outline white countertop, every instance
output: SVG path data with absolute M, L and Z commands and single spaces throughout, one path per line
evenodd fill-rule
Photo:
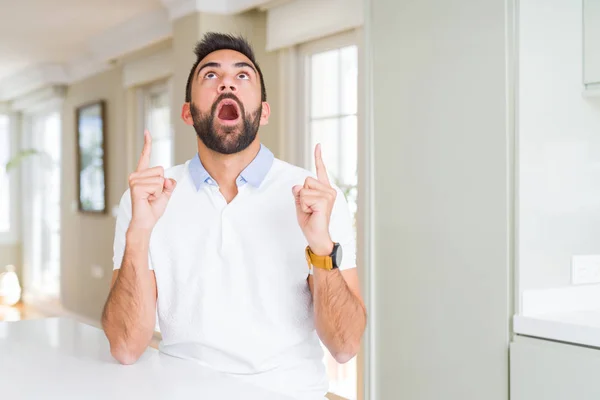
M 521 313 L 513 317 L 513 330 L 517 334 L 600 348 L 600 285 L 587 285 L 552 289 L 544 289 L 527 291 L 521 296 L 522 308 Z
M 46 319 L 12 322 L 0 322 L 0 397 L 4 399 L 125 399 L 129 400 L 140 399 L 146 400 L 163 399 L 201 399 L 290 400 L 290 398 L 270 393 L 242 382 L 229 375 L 223 374 L 200 366 L 196 363 L 171 357 L 149 348 L 135 365 L 122 366 L 111 357 L 107 340 L 102 330 L 65 318 L 50 318 Z
M 514 332 L 518 334 L 553 340 L 575 344 L 595 347 L 600 348 L 600 309 L 596 310 L 583 310 L 533 316 L 517 315 L 513 318 L 514 328 Z

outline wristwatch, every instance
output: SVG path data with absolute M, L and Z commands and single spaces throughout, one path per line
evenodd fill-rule
M 308 265 L 309 269 L 312 269 L 312 267 L 328 270 L 338 269 L 341 264 L 342 260 L 342 248 L 339 243 L 334 243 L 333 251 L 330 255 L 326 256 L 318 256 L 312 252 L 309 246 L 307 246 L 305 252 Z

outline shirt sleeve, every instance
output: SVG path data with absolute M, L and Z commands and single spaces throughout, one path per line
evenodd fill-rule
M 348 205 L 347 200 L 343 192 L 337 187 L 335 187 L 337 194 L 330 221 L 330 235 L 333 241 L 340 244 L 342 248 L 342 264 L 338 266 L 340 270 L 344 270 L 356 267 L 356 236 L 353 218 Z
M 126 245 L 126 234 L 131 220 L 132 212 L 130 192 L 129 188 L 123 195 L 120 201 L 119 208 L 117 215 L 113 248 L 113 270 L 120 269 L 124 256 Z M 151 261 L 150 252 L 148 255 L 148 265 L 150 270 L 154 270 Z

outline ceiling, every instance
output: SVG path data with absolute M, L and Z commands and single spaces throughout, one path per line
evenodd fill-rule
M 114 58 L 142 48 L 148 44 L 170 37 L 172 28 L 171 21 L 193 12 L 233 14 L 254 8 L 280 4 L 291 0 L 0 0 L 0 104 L 48 84 L 60 84 L 72 82 L 98 72 Z
M 89 40 L 115 26 L 122 24 L 138 15 L 162 8 L 161 0 L 0 0 L 0 80 L 14 74 L 28 67 L 43 63 L 68 63 L 85 51 Z

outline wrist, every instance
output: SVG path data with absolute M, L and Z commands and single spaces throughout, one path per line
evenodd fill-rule
M 328 270 L 321 268 L 312 268 L 312 276 L 314 277 L 315 281 L 321 282 L 322 278 L 326 278 L 336 271 L 337 269 Z
M 309 245 L 311 252 L 318 256 L 330 256 L 333 251 L 335 243 L 329 238 L 318 242 L 313 243 L 309 243 Z
M 145 243 L 149 243 L 150 238 L 152 231 L 152 229 L 145 228 L 141 227 L 130 226 L 126 233 L 126 241 L 129 243 L 135 243 L 140 244 Z

